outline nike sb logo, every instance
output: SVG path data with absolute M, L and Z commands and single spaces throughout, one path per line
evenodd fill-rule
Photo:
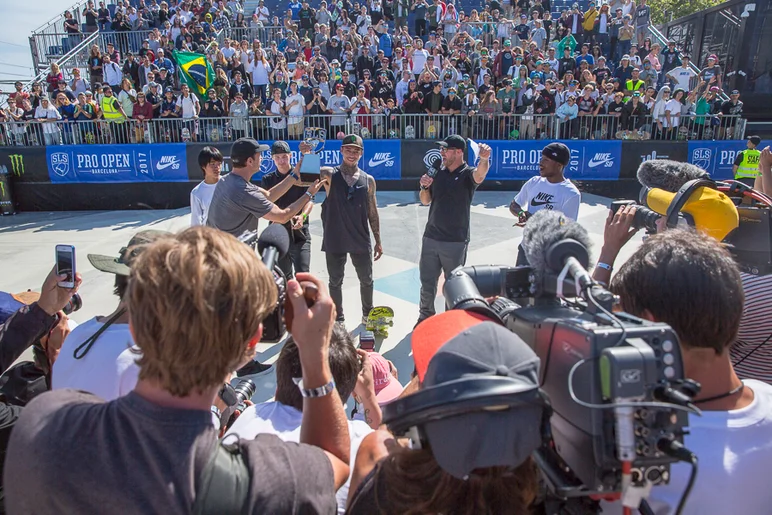
M 544 206 L 548 209 L 553 209 L 553 203 L 554 195 L 540 192 L 531 200 L 530 205 L 534 207 Z

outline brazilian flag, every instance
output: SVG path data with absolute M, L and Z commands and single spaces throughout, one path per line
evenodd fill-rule
M 191 52 L 174 51 L 173 54 L 178 66 L 181 83 L 187 84 L 192 92 L 196 94 L 202 98 L 212 86 L 215 79 L 215 73 L 210 63 L 207 59 L 205 55 Z

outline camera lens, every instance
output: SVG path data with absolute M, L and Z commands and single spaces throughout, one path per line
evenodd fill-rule
M 254 395 L 256 391 L 256 386 L 254 382 L 250 380 L 242 380 L 234 387 L 234 391 L 238 397 L 238 405 L 242 404 L 246 401 L 251 399 Z
M 79 294 L 75 293 L 71 298 L 67 305 L 62 310 L 66 315 L 70 315 L 71 313 L 79 310 L 82 306 L 82 299 Z

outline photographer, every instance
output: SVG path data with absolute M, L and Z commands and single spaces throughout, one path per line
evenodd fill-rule
M 275 401 L 258 404 L 248 407 L 235 421 L 226 434 L 238 435 L 241 439 L 253 439 L 259 434 L 273 434 L 287 442 L 299 442 L 303 416 L 303 399 L 293 378 L 302 377 L 302 366 L 298 347 L 291 337 L 283 346 L 275 365 L 276 371 L 276 384 Z M 362 396 L 360 378 L 367 362 L 357 354 L 353 339 L 343 324 L 337 323 L 333 326 L 329 349 L 329 365 L 336 386 L 336 395 L 344 406 L 353 392 L 359 390 Z M 365 422 L 351 419 L 348 423 L 351 440 L 351 467 L 363 438 L 372 431 Z M 348 489 L 348 481 L 336 494 L 339 514 L 345 511 Z M 372 371 L 370 371 L 370 384 L 369 392 L 374 399 L 375 395 L 372 383 Z
M 127 298 L 129 277 L 133 264 L 149 244 L 157 239 L 172 234 L 165 231 L 146 230 L 138 233 L 131 238 L 126 246 L 121 249 L 117 257 L 104 255 L 88 254 L 88 261 L 99 271 L 115 275 L 113 293 L 119 298 L 119 304 L 111 314 L 106 316 L 97 316 L 81 324 L 71 332 L 65 341 L 55 365 L 51 389 L 56 390 L 71 388 L 91 393 L 102 399 L 109 401 L 130 393 L 136 385 L 139 373 L 137 361 L 141 356 L 130 331 Z
M 611 291 L 620 296 L 621 306 L 626 312 L 648 320 L 667 323 L 678 333 L 685 376 L 702 384 L 700 392 L 693 401 L 702 411 L 702 416 L 689 416 L 690 432 L 684 436 L 684 444 L 699 459 L 699 472 L 684 513 L 697 514 L 720 513 L 765 513 L 772 500 L 765 471 L 772 456 L 772 386 L 753 380 L 740 380 L 732 365 L 729 351 L 737 335 L 743 313 L 743 282 L 731 255 L 714 239 L 693 231 L 669 230 L 649 238 L 620 269 L 611 282 Z M 669 485 L 652 488 L 649 502 L 654 513 L 673 513 L 687 485 L 688 464 L 677 464 L 672 467 Z M 604 508 L 603 514 L 622 512 L 618 503 L 611 509 Z M 621 225 L 618 232 L 627 237 Z
M 313 276 L 303 274 L 300 280 L 313 282 L 318 291 L 312 307 L 308 307 L 299 282 L 290 280 L 287 294 L 294 308 L 293 338 L 298 346 L 302 370 L 303 419 L 300 445 L 284 443 L 272 435 L 259 435 L 255 440 L 235 442 L 229 451 L 219 445 L 210 410 L 227 374 L 252 358 L 262 334 L 262 320 L 274 309 L 277 299 L 274 278 L 252 250 L 227 234 L 204 227 L 195 227 L 151 243 L 133 263 L 127 297 L 133 336 L 143 356 L 139 359 L 140 375 L 134 391 L 108 403 L 88 393 L 66 390 L 45 393 L 34 400 L 23 413 L 9 443 L 7 508 L 14 513 L 96 513 L 108 510 L 115 513 L 282 513 L 293 510 L 325 514 L 335 510 L 335 492 L 348 478 L 349 438 L 344 414 L 326 358 L 335 312 L 325 286 Z M 229 467 L 214 466 L 216 456 L 225 456 Z M 228 491 L 210 487 L 222 484 Z
M 433 417 L 432 421 L 418 427 L 409 446 L 384 429 L 366 436 L 358 451 L 349 494 L 349 513 L 353 515 L 379 513 L 446 513 L 461 514 L 494 513 L 526 513 L 537 495 L 538 471 L 529 454 L 540 444 L 537 428 L 541 419 L 529 408 L 499 408 L 494 410 L 471 410 L 443 417 Z M 509 379 L 525 388 L 538 388 L 539 360 L 528 346 L 514 334 L 479 315 L 459 310 L 452 310 L 427 319 L 415 328 L 411 343 L 420 385 L 419 391 L 410 395 L 420 395 L 422 390 L 441 388 L 451 382 L 460 386 L 466 381 L 496 377 Z M 447 398 L 447 405 L 457 399 Z
M 324 184 L 324 181 L 317 181 L 299 198 L 286 208 L 281 208 L 273 204 L 297 183 L 297 177 L 292 173 L 269 191 L 250 183 L 252 176 L 260 170 L 262 152 L 271 149 L 266 145 L 262 145 L 253 139 L 243 138 L 234 142 L 231 151 L 232 172 L 227 175 L 218 183 L 212 198 L 207 220 L 207 225 L 221 230 L 237 237 L 248 231 L 256 231 L 259 218 L 264 218 L 269 221 L 283 224 L 288 222 L 303 209 Z
M 58 287 L 58 282 L 64 280 L 67 276 L 57 276 L 54 268 L 47 276 L 42 286 L 39 299 L 35 302 L 23 306 L 0 325 L 0 372 L 5 373 L 20 356 L 31 346 L 39 341 L 47 339 L 46 345 L 42 347 L 46 358 L 38 360 L 36 351 L 36 361 L 46 369 L 40 371 L 48 374 L 57 350 L 56 345 L 61 345 L 61 340 L 55 345 L 53 341 L 55 328 L 60 327 L 62 332 L 66 330 L 67 317 L 60 312 L 70 301 L 81 285 L 82 279 L 80 274 L 75 273 L 75 286 L 71 288 Z M 10 435 L 24 409 L 20 406 L 7 404 L 9 399 L 3 398 L 0 404 L 0 474 L 2 474 Z M 4 511 L 3 498 L 5 494 L 4 489 L 0 487 L 0 511 Z

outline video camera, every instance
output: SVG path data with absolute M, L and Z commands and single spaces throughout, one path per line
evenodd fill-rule
M 657 232 L 656 221 L 665 215 L 667 227 L 697 227 L 709 234 L 716 228 L 717 233 L 712 235 L 718 238 L 734 256 L 741 271 L 755 275 L 766 275 L 772 273 L 772 201 L 769 197 L 738 181 L 713 181 L 707 173 L 692 165 L 661 160 L 645 162 L 639 169 L 638 178 L 643 186 L 637 203 L 631 200 L 612 201 L 611 210 L 616 213 L 622 206 L 633 205 L 637 208 L 633 225 L 652 234 Z M 722 226 L 721 209 L 716 208 L 722 199 L 713 192 L 720 192 L 734 204 L 738 223 L 735 228 L 726 234 L 716 226 Z
M 478 312 L 502 324 L 528 344 L 541 360 L 540 384 L 548 414 L 542 419 L 542 445 L 532 454 L 550 491 L 549 499 L 562 508 L 548 513 L 571 512 L 582 505 L 581 513 L 598 504 L 590 496 L 608 496 L 638 488 L 644 499 L 650 487 L 669 483 L 671 464 L 686 459 L 682 441 L 688 425 L 687 412 L 700 412 L 690 401 L 699 391 L 699 385 L 685 378 L 677 334 L 667 324 L 650 322 L 625 313 L 612 313 L 615 296 L 592 280 L 586 269 L 589 264 L 587 232 L 574 222 L 567 222 L 558 212 L 542 211 L 533 216 L 526 227 L 534 236 L 523 241 L 531 267 L 473 266 L 453 270 L 444 287 L 447 308 Z M 447 411 L 459 410 L 456 399 L 447 399 Z M 435 407 L 434 419 L 443 416 Z

